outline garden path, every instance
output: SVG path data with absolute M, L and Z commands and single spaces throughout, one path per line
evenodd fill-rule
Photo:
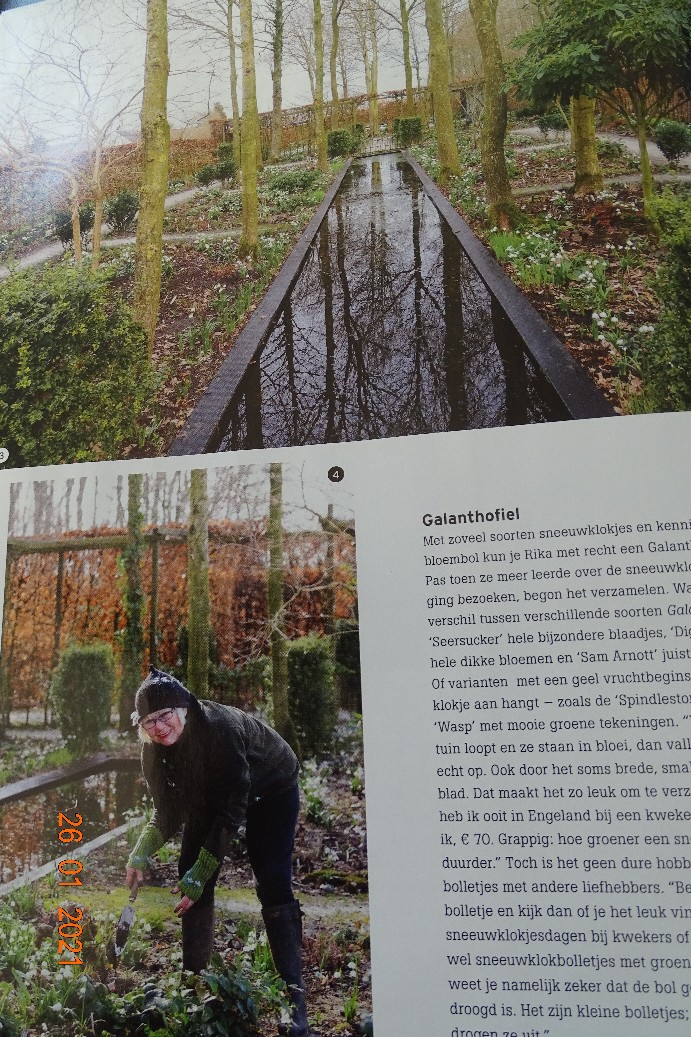
M 63 249 L 61 242 L 51 242 L 24 256 L 11 266 L 4 265 L 0 266 L 0 280 L 6 278 L 15 270 L 20 270 L 30 268 L 62 255 Z M 192 199 L 201 189 L 200 187 L 193 187 L 185 190 L 171 194 L 165 199 L 165 208 L 170 209 L 183 204 Z M 116 239 L 120 245 L 133 243 L 136 239 L 132 236 L 124 239 Z M 102 243 L 102 247 L 115 244 L 115 239 L 104 239 Z M 105 235 L 110 230 L 108 224 L 104 224 L 102 229 Z M 236 188 L 232 193 L 240 193 L 241 188 Z M 176 240 L 174 235 L 171 240 Z
M 516 145 L 517 150 L 530 150 L 550 147 L 557 143 L 562 143 L 567 140 L 567 131 L 549 131 L 546 140 L 544 135 L 537 126 L 529 126 L 509 130 L 509 139 L 513 136 L 521 138 L 534 138 L 538 144 Z M 639 156 L 639 148 L 637 140 L 631 136 L 621 133 L 601 131 L 596 134 L 598 139 L 620 144 L 634 156 Z M 666 159 L 656 144 L 648 139 L 647 150 L 652 163 L 665 164 Z M 678 165 L 691 170 L 691 153 L 680 159 Z
M 516 197 L 523 197 L 569 189 L 572 185 L 572 180 L 535 185 L 522 188 L 514 188 L 513 193 Z M 604 186 L 617 185 L 641 183 L 641 175 L 637 173 L 621 174 L 615 176 L 604 178 Z M 656 183 L 674 183 L 691 181 L 691 171 L 687 173 L 670 174 L 664 173 L 654 173 L 653 178 Z

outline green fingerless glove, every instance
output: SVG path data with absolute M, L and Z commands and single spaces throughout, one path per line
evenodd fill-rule
M 135 846 L 131 853 L 127 863 L 128 867 L 140 870 L 146 867 L 149 858 L 159 849 L 164 845 L 166 840 L 156 826 L 149 822 L 143 829 Z
M 203 847 L 194 865 L 189 869 L 178 883 L 179 890 L 190 899 L 196 901 L 201 895 L 205 884 L 219 866 L 220 862 Z

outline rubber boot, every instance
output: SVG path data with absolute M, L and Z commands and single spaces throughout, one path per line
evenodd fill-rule
M 197 903 L 182 916 L 182 961 L 183 969 L 198 973 L 208 966 L 213 951 L 214 941 L 214 902 L 208 903 Z
M 268 940 L 276 970 L 287 986 L 289 998 L 293 1009 L 292 1020 L 289 1026 L 283 1028 L 279 1027 L 279 1033 L 285 1034 L 289 1037 L 315 1037 L 308 1023 L 302 978 L 302 915 L 298 901 L 294 900 L 288 903 L 262 910 Z

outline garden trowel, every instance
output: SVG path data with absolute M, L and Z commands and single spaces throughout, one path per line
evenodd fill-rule
M 135 881 L 130 893 L 128 903 L 123 907 L 115 932 L 110 955 L 113 965 L 116 966 L 122 953 L 132 927 L 134 921 L 135 915 L 133 904 L 137 896 L 139 887 L 139 883 Z

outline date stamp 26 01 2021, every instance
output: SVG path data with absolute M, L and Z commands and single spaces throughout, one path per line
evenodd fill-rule
M 58 907 L 58 954 L 63 956 L 59 963 L 63 965 L 82 965 L 82 942 L 79 938 L 82 934 L 82 908 L 75 906 L 69 911 L 62 907 Z M 81 814 L 76 813 L 73 820 L 60 811 L 58 815 L 58 837 L 62 843 L 78 843 L 82 841 L 83 834 L 80 828 L 83 819 Z M 83 886 L 82 880 L 78 877 L 83 869 L 82 862 L 72 858 L 59 860 L 57 867 L 64 880 L 59 882 L 59 886 Z M 63 957 L 68 954 L 74 956 L 70 958 Z

